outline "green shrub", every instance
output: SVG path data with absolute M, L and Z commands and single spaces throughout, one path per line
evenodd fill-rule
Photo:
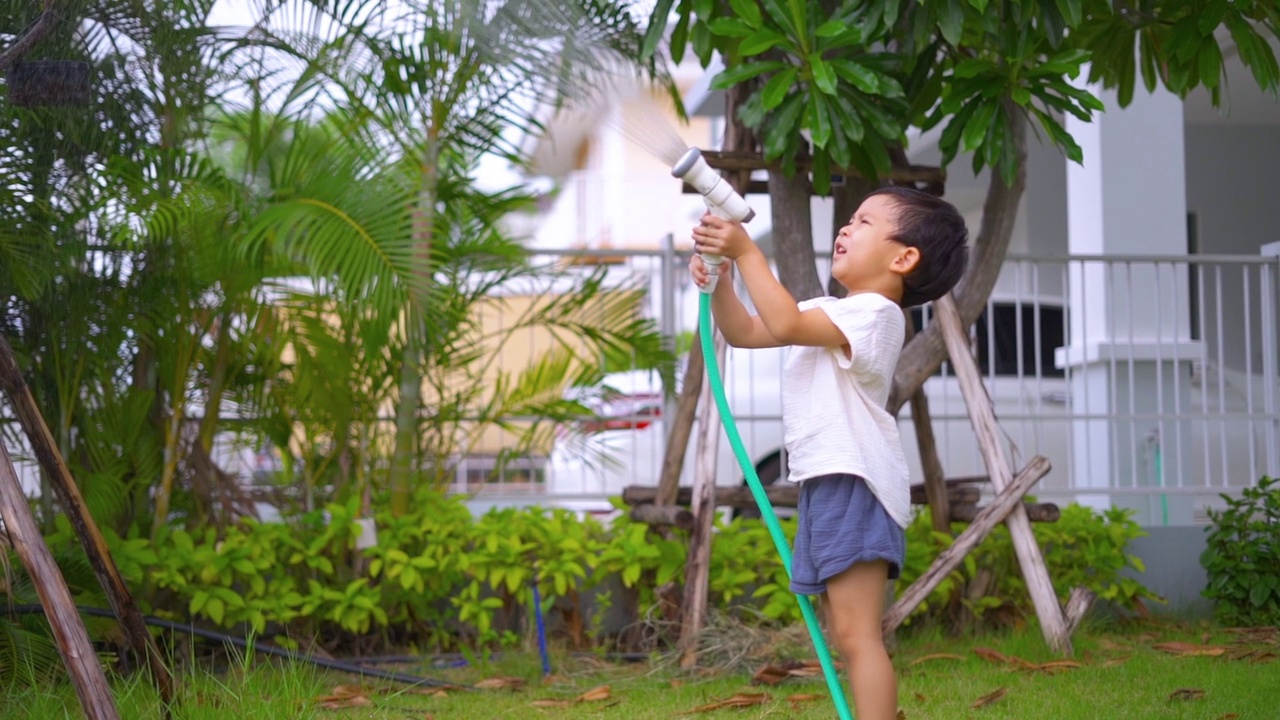
M 1244 489 L 1239 498 L 1222 495 L 1228 506 L 1224 511 L 1209 511 L 1212 524 L 1207 530 L 1207 547 L 1201 557 L 1201 562 L 1208 574 L 1208 586 L 1202 593 L 1215 601 L 1215 613 L 1218 620 L 1229 625 L 1280 625 L 1280 479 L 1263 477 L 1256 487 Z
M 335 505 L 283 523 L 244 522 L 221 531 L 167 529 L 155 539 L 108 537 L 121 572 L 156 614 L 226 628 L 232 632 L 274 635 L 280 641 L 321 637 L 333 648 L 357 638 L 387 647 L 414 647 L 421 651 L 487 650 L 515 645 L 531 636 L 532 582 L 537 579 L 543 612 L 573 646 L 606 646 L 599 614 L 618 603 L 635 623 L 657 605 L 656 587 L 684 580 L 688 537 L 682 531 L 661 535 L 623 515 L 606 526 L 593 518 L 579 519 L 569 511 L 538 508 L 496 509 L 475 518 L 459 498 L 424 489 L 406 516 L 378 515 L 377 546 L 357 551 L 356 505 Z M 1121 605 L 1131 606 L 1152 595 L 1139 583 L 1120 574 L 1126 567 L 1141 570 L 1141 563 L 1123 550 L 1141 531 L 1124 510 L 1097 512 L 1071 505 L 1057 522 L 1034 525 L 1060 595 L 1080 584 Z M 799 607 L 765 524 L 758 519 L 717 519 L 711 554 L 709 600 L 715 609 L 745 622 L 784 625 L 800 622 Z M 1007 531 L 1001 526 L 917 610 L 912 619 L 980 620 L 989 626 L 1011 621 L 1031 612 Z M 908 528 L 908 555 L 899 589 L 916 579 L 951 538 L 931 531 L 924 514 Z M 795 519 L 781 521 L 788 541 L 794 541 Z M 50 542 L 74 542 L 68 531 Z

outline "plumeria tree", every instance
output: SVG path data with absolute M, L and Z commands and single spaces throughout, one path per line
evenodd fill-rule
M 1075 162 L 1083 161 L 1081 150 L 1062 124 L 1067 114 L 1086 121 L 1104 109 L 1088 83 L 1116 89 L 1120 106 L 1130 103 L 1140 81 L 1147 92 L 1163 87 L 1181 96 L 1203 85 L 1217 104 L 1222 94 L 1224 46 L 1233 45 L 1261 88 L 1275 92 L 1280 74 L 1269 40 L 1280 32 L 1280 5 L 1273 0 L 1109 2 L 1100 0 L 854 0 L 805 3 L 782 0 L 658 0 L 649 21 L 645 49 L 653 53 L 663 46 L 675 61 L 692 51 L 706 68 L 717 55 L 725 63 L 714 87 L 739 90 L 745 97 L 729 120 L 753 131 L 769 171 L 774 218 L 789 218 L 775 229 L 778 257 L 805 259 L 779 264 L 783 283 L 803 298 L 822 291 L 814 265 L 808 198 L 812 192 L 834 195 L 837 227 L 866 192 L 903 165 L 908 128 L 942 128 L 939 144 L 945 165 L 964 152 L 971 154 L 973 171 L 992 168 L 981 225 L 976 234 L 970 269 L 954 293 L 964 322 L 972 323 L 984 308 L 1005 256 L 1025 182 L 1028 130 L 1040 133 Z M 946 357 L 939 330 L 931 328 L 916 336 L 902 352 L 889 408 L 895 413 Z M 830 181 L 834 173 L 852 180 L 836 188 Z

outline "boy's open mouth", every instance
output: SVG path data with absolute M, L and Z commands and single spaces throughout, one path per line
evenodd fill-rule
M 837 242 L 834 247 L 834 255 L 844 255 L 847 251 L 843 245 Z

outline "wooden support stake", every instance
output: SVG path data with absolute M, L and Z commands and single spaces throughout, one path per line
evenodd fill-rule
M 941 324 L 945 343 L 973 425 L 993 487 L 999 493 L 1011 484 L 1010 466 L 1002 443 L 989 396 L 983 384 L 967 342 L 966 334 L 952 296 L 948 293 L 933 303 L 936 315 Z M 1073 653 L 1069 631 L 1046 567 L 1041 550 L 1035 539 L 1028 516 L 1020 504 L 1015 506 L 1007 521 L 1017 557 L 1046 640 L 1052 650 L 1064 656 Z
M 713 498 L 717 507 L 756 508 L 754 497 L 747 486 L 715 486 Z M 774 507 L 793 508 L 797 506 L 799 494 L 799 484 L 786 482 L 765 487 L 765 493 Z M 649 505 L 662 506 L 658 501 L 659 490 L 651 486 L 634 485 L 623 488 L 622 501 L 633 508 Z M 963 485 L 954 480 L 948 480 L 945 492 L 950 504 L 954 506 L 975 505 L 981 498 L 981 489 L 968 485 Z M 687 507 L 692 503 L 693 489 L 686 486 L 678 488 L 673 501 L 675 505 Z M 911 485 L 910 496 L 912 505 L 925 505 L 926 501 L 924 485 Z M 951 512 L 950 520 L 968 522 L 964 515 Z
M 1072 591 L 1067 602 L 1064 613 L 1069 633 L 1073 633 L 1088 612 L 1097 598 L 1096 593 L 1082 586 L 1076 586 Z
M 629 514 L 631 520 L 654 526 L 672 526 L 686 531 L 694 529 L 694 514 L 687 509 L 677 505 L 661 505 L 646 503 L 632 506 Z
M 1060 510 L 1056 504 L 1048 503 L 1037 503 L 1023 502 L 1022 506 L 1032 522 L 1041 523 L 1054 523 L 1060 519 Z M 974 504 L 961 503 L 951 505 L 949 518 L 951 522 L 973 523 L 981 509 Z
M 997 494 L 991 503 L 981 510 L 970 525 L 956 537 L 955 541 L 938 555 L 928 570 L 910 586 L 888 610 L 882 621 L 882 631 L 886 636 L 893 632 L 914 610 L 963 560 L 993 529 L 1012 512 L 1020 508 L 1022 499 L 1035 483 L 1050 470 L 1050 462 L 1043 457 L 1037 455 L 1014 480 Z
M 90 720 L 118 720 L 118 715 L 105 675 L 63 578 L 42 538 L 22 489 L 7 449 L 0 442 L 0 514 L 13 546 L 31 578 L 86 717 Z
M 716 462 L 720 432 L 718 410 L 711 393 L 710 383 L 704 380 L 699 405 L 701 409 L 698 428 L 695 471 L 691 508 L 694 520 L 687 560 L 680 635 L 678 645 L 681 651 L 680 664 L 682 668 L 692 667 L 697 663 L 698 645 L 706 613 L 713 520 L 716 509 L 714 501 Z M 723 335 L 717 330 L 712 334 L 716 357 L 712 360 L 722 368 L 726 345 Z
M 699 332 L 695 330 L 686 365 L 683 382 L 666 440 L 663 463 L 657 489 L 656 505 L 675 505 L 682 470 L 700 395 L 703 387 L 704 363 Z
M 917 445 L 925 482 L 926 502 L 930 509 L 932 524 L 934 531 L 951 534 L 950 526 L 951 514 L 946 490 L 945 475 L 937 449 L 927 397 L 923 384 L 910 398 L 911 417 L 917 441 Z M 904 309 L 906 328 L 904 344 L 909 343 L 915 334 L 914 323 L 910 310 Z
M 5 338 L 0 335 L 0 387 L 7 395 L 37 458 L 46 474 L 62 508 L 81 544 L 98 581 L 101 585 L 122 629 L 138 658 L 147 664 L 159 694 L 166 718 L 173 698 L 173 683 L 172 678 L 140 612 L 111 557 L 104 538 L 84 503 L 82 496 L 32 395 L 23 378 L 12 349 Z

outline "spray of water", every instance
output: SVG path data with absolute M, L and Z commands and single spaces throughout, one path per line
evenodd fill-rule
M 654 106 L 640 103 L 637 107 L 629 107 L 626 116 L 612 115 L 609 123 L 625 137 L 667 165 L 673 167 L 689 149 L 669 120 Z

